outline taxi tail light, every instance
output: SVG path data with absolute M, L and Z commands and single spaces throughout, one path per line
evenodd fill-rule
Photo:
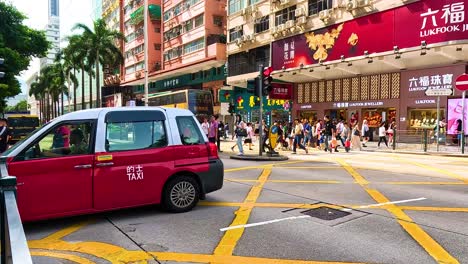
M 217 159 L 219 158 L 216 144 L 209 142 L 211 143 L 207 143 L 208 154 L 209 158 L 213 158 Z

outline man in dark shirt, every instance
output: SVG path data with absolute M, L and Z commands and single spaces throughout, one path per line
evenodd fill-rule
M 329 145 L 329 142 L 333 139 L 331 138 L 335 135 L 336 127 L 330 119 L 329 116 L 325 116 L 324 118 L 325 122 L 324 132 L 325 142 L 325 151 L 330 151 L 331 154 L 332 150 L 332 146 Z M 338 152 L 336 148 L 338 147 L 336 146 L 335 148 L 335 152 Z
M 0 119 L 0 153 L 2 153 L 8 149 L 8 142 L 10 133 L 7 124 L 7 120 L 5 119 Z

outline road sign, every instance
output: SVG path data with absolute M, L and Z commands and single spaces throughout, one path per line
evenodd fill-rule
M 468 90 L 468 74 L 465 73 L 465 74 L 460 75 L 456 80 L 456 88 L 459 90 L 464 91 Z
M 426 96 L 449 96 L 453 94 L 453 93 L 452 89 L 427 89 L 425 92 Z

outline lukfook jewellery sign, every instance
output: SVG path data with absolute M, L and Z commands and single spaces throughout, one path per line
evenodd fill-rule
M 468 31 L 468 24 L 464 24 L 465 20 L 465 7 L 464 2 L 454 2 L 456 3 L 447 4 L 443 5 L 441 9 L 434 9 L 428 8 L 428 10 L 420 15 L 422 19 L 422 25 L 420 33 L 420 38 L 431 36 L 448 33 L 449 32 L 463 32 Z
M 411 92 L 424 91 L 430 89 L 430 90 L 447 89 L 453 89 L 453 74 L 447 73 L 445 74 L 424 75 L 422 76 L 413 76 L 408 79 L 408 91 Z

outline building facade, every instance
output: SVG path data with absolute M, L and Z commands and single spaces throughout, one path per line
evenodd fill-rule
M 46 57 L 40 59 L 40 68 L 42 69 L 47 65 L 52 64 L 57 55 L 60 51 L 60 29 L 59 6 L 59 0 L 49 0 L 48 5 L 48 22 L 45 28 L 45 32 L 47 40 L 51 43 L 51 46 Z
M 225 80 L 224 67 L 226 60 L 226 32 L 225 34 L 226 24 L 225 0 L 196 0 L 174 1 L 149 0 L 148 27 L 143 29 L 143 0 L 123 1 L 121 8 L 123 17 L 122 22 L 123 26 L 122 30 L 127 39 L 123 46 L 125 61 L 121 76 L 121 87 L 132 87 L 133 96 L 142 96 L 144 91 L 145 64 L 144 59 L 144 30 L 148 31 L 148 66 L 149 94 L 173 90 L 186 89 L 204 89 L 212 91 L 215 99 L 215 112 L 219 112 L 220 108 L 217 95 Z
M 237 87 L 245 87 L 245 80 L 258 76 L 258 65 L 249 69 L 238 65 L 253 63 L 272 66 L 274 80 L 288 83 L 293 86 L 291 116 L 317 120 L 326 115 L 337 118 L 362 122 L 366 118 L 374 128 L 384 121 L 396 121 L 399 129 L 407 130 L 434 127 L 437 116 L 437 94 L 440 95 L 440 117 L 452 120 L 451 110 L 460 96 L 454 85 L 456 77 L 465 71 L 468 45 L 466 1 L 426 0 L 414 1 L 400 0 L 370 1 L 360 0 L 342 1 L 320 0 L 283 0 L 252 3 L 233 1 L 230 5 L 228 23 L 229 37 L 228 52 L 229 74 L 227 84 Z M 265 54 L 268 49 L 269 59 Z

